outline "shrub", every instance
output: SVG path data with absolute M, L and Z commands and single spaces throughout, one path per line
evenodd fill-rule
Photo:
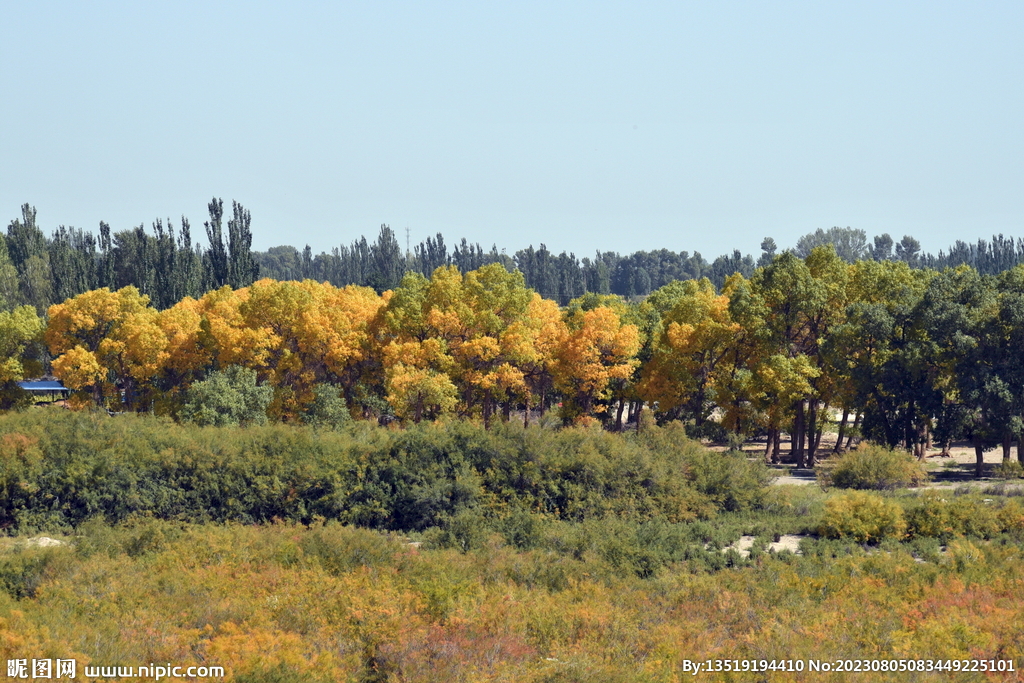
M 826 502 L 824 515 L 819 528 L 819 534 L 828 538 L 849 538 L 861 543 L 877 543 L 886 538 L 903 539 L 907 527 L 902 508 L 896 503 L 885 499 L 880 496 L 864 492 L 850 492 L 833 497 Z
M 1002 531 L 1011 532 L 1015 532 L 1024 531 L 1024 507 L 1017 500 L 1008 500 L 1004 504 L 997 512 L 997 518 Z
M 276 519 L 307 524 L 324 519 L 395 531 L 420 531 L 441 526 L 465 541 L 470 519 L 459 514 L 470 509 L 510 542 L 525 548 L 535 543 L 537 531 L 522 515 L 573 521 L 615 516 L 636 521 L 690 522 L 723 511 L 761 508 L 766 496 L 767 468 L 738 456 L 712 453 L 684 437 L 680 427 L 651 428 L 640 435 L 625 436 L 592 429 L 543 430 L 500 424 L 489 430 L 473 423 L 421 424 L 399 431 L 355 421 L 338 430 L 279 424 L 244 427 L 202 427 L 149 416 L 39 410 L 0 415 L 0 528 L 11 530 L 74 528 L 95 516 L 112 523 L 137 515 L 187 522 L 223 521 L 264 522 Z
M 831 470 L 823 468 L 819 476 L 823 486 L 834 486 L 838 488 L 888 490 L 904 487 L 918 486 L 928 479 L 921 464 L 908 454 L 895 451 L 875 445 L 863 445 L 856 450 L 846 453 L 835 460 Z
M 995 471 L 995 476 L 1000 479 L 1009 480 L 1024 478 L 1024 467 L 1019 461 L 1013 460 L 1007 460 L 998 465 Z
M 333 385 L 321 383 L 314 386 L 314 399 L 307 407 L 305 412 L 302 416 L 302 421 L 306 424 L 319 428 L 332 429 L 339 429 L 351 421 L 351 415 L 339 388 Z
M 908 531 L 911 537 L 934 537 L 945 543 L 954 538 L 965 536 L 984 538 L 990 538 L 1002 530 L 998 511 L 991 505 L 972 497 L 964 496 L 957 496 L 950 500 L 935 492 L 929 492 L 907 511 Z M 1012 511 L 1007 514 L 1007 519 L 1012 518 Z
M 256 371 L 238 366 L 230 366 L 224 370 L 214 372 L 204 381 L 197 382 L 189 388 L 180 415 L 181 419 L 201 425 L 228 426 L 265 423 L 267 419 L 266 410 L 273 396 L 272 387 L 257 384 Z

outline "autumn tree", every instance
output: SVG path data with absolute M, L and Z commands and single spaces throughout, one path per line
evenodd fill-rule
M 257 335 L 262 352 L 259 357 L 241 363 L 265 373 L 276 393 L 272 410 L 290 418 L 297 418 L 314 398 L 314 386 L 326 382 L 341 384 L 349 400 L 367 350 L 367 327 L 383 302 L 371 289 L 352 286 L 340 289 L 326 283 L 261 280 L 251 286 L 239 304 L 237 323 L 243 331 Z
M 438 268 L 429 281 L 417 274 L 408 274 L 390 299 L 381 319 L 383 354 L 389 397 L 403 406 L 421 406 L 412 410 L 411 418 L 422 417 L 426 400 L 432 407 L 427 411 L 432 414 L 452 408 L 452 388 L 456 392 L 460 413 L 481 415 L 487 424 L 499 408 L 507 418 L 514 403 L 529 400 L 524 366 L 536 361 L 534 341 L 544 328 L 530 319 L 532 294 L 526 287 L 521 274 L 509 271 L 499 264 L 491 264 L 463 275 L 453 266 Z M 412 402 L 400 396 L 404 392 L 419 396 Z
M 556 387 L 563 395 L 562 420 L 571 423 L 598 410 L 604 412 L 607 406 L 599 402 L 609 397 L 609 387 L 612 380 L 629 378 L 637 365 L 635 356 L 640 347 L 639 333 L 634 325 L 623 324 L 618 314 L 609 307 L 601 306 L 588 311 L 579 310 L 566 319 L 567 330 L 563 339 L 556 349 L 552 368 Z
M 716 405 L 716 387 L 719 382 L 720 365 L 726 358 L 740 331 L 740 326 L 730 318 L 728 297 L 717 294 L 708 278 L 698 281 L 691 280 L 682 283 L 682 291 L 671 308 L 661 320 L 661 329 L 652 357 L 644 369 L 641 392 L 645 400 L 658 403 L 658 411 L 667 417 L 691 419 L 699 431 Z
M 41 340 L 44 327 L 43 321 L 32 306 L 21 306 L 9 311 L 0 311 L 0 409 L 9 409 L 24 402 L 25 397 L 15 383 L 28 377 L 39 376 L 43 365 L 39 362 L 37 345 Z
M 149 306 L 149 299 L 132 286 L 114 292 L 104 288 L 84 293 L 65 302 L 50 307 L 45 340 L 54 359 L 53 372 L 71 389 L 89 391 L 98 405 L 108 396 L 129 408 L 147 408 L 154 382 L 167 356 L 167 340 L 158 323 L 159 314 Z

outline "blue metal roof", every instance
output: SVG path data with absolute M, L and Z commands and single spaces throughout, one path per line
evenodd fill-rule
M 59 381 L 19 381 L 17 383 L 20 388 L 27 391 L 71 391 Z

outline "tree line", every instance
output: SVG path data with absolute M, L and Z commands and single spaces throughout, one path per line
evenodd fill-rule
M 226 284 L 236 288 L 247 286 L 262 276 L 280 280 L 315 279 L 341 287 L 351 284 L 371 287 L 379 293 L 397 287 L 406 272 L 413 271 L 428 277 L 440 266 L 456 266 L 463 274 L 494 262 L 523 273 L 527 286 L 563 306 L 586 293 L 613 294 L 627 298 L 642 297 L 677 280 L 708 278 L 719 291 L 734 272 L 749 278 L 781 252 L 773 238 L 764 238 L 758 259 L 737 250 L 708 261 L 700 253 L 662 249 L 621 254 L 604 250 L 580 259 L 573 252 L 552 253 L 544 244 L 519 250 L 510 255 L 494 246 L 487 250 L 464 239 L 450 248 L 441 233 L 403 250 L 393 229 L 383 224 L 375 240 L 359 239 L 315 255 L 310 247 L 277 246 L 262 252 L 252 250 L 251 212 L 233 200 L 231 217 L 226 219 L 223 200 L 214 197 L 208 204 L 209 219 L 203 223 L 206 245 L 194 240 L 188 219 L 183 216 L 177 226 L 169 217 L 117 232 L 101 221 L 97 235 L 79 228 L 59 226 L 48 237 L 37 223 L 35 208 L 26 204 L 0 237 L 0 311 L 27 304 L 43 314 L 50 305 L 93 289 L 134 286 L 159 309 L 168 308 L 187 295 L 196 299 L 209 290 Z M 814 247 L 831 243 L 838 255 L 850 264 L 862 259 L 902 261 L 915 268 L 941 269 L 965 264 L 992 276 L 1024 262 L 1024 240 L 998 236 L 972 244 L 961 241 L 935 255 L 922 253 L 919 241 L 906 235 L 898 243 L 886 233 L 869 240 L 864 230 L 837 227 L 803 235 L 790 251 L 804 259 Z
M 640 300 L 588 292 L 563 307 L 527 286 L 524 274 L 496 262 L 462 274 L 456 266 L 439 266 L 429 278 L 411 270 L 394 289 L 379 293 L 368 287 L 335 287 L 328 282 L 260 280 L 245 288 L 226 285 L 160 310 L 135 287 L 90 290 L 51 307 L 45 322 L 28 306 L 1 315 L 5 381 L 20 379 L 39 355 L 31 350 L 43 339 L 56 376 L 78 392 L 75 400 L 119 410 L 150 411 L 181 417 L 198 386 L 231 371 L 240 396 L 266 396 L 257 412 L 287 421 L 303 421 L 333 399 L 357 417 L 415 422 L 452 415 L 484 421 L 519 419 L 527 422 L 553 408 L 564 423 L 599 422 L 616 431 L 637 423 L 646 407 L 661 422 L 681 420 L 692 435 L 722 439 L 726 434 L 767 436 L 766 459 L 781 459 L 781 434 L 790 434 L 790 458 L 800 466 L 813 464 L 827 422 L 837 415 L 839 442 L 854 429 L 878 442 L 922 453 L 928 444 L 968 439 L 977 449 L 979 474 L 983 450 L 1002 445 L 1005 455 L 1024 429 L 1024 373 L 1018 360 L 1024 337 L 1024 265 L 991 277 L 969 266 L 943 269 L 913 268 L 905 261 L 864 259 L 848 264 L 831 245 L 814 247 L 804 259 L 789 251 L 777 254 L 747 277 L 734 272 L 718 290 L 708 278 L 673 281 Z
M 5 235 L 0 235 L 0 311 L 19 305 L 31 305 L 41 314 L 52 304 L 97 288 L 119 289 L 132 285 L 158 308 L 168 308 L 186 296 L 199 297 L 207 290 L 225 285 L 244 288 L 258 278 L 259 266 L 252 248 L 251 213 L 237 202 L 232 202 L 232 216 L 225 221 L 223 200 L 215 198 L 208 204 L 209 218 L 204 224 L 208 247 L 193 241 L 190 222 L 183 216 L 177 231 L 172 220 L 155 219 L 149 232 L 143 224 L 131 229 L 113 232 L 107 223 L 100 222 L 98 235 L 79 228 L 59 226 L 48 239 L 37 223 L 37 210 L 26 203 L 22 208 L 22 216 L 10 222 Z

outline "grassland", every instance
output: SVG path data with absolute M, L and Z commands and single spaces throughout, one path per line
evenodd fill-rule
M 0 549 L 0 653 L 5 658 L 77 658 L 80 674 L 85 664 L 132 666 L 154 662 L 223 666 L 234 681 L 694 681 L 683 660 L 995 659 L 1024 665 L 1024 511 L 1013 489 L 923 491 L 902 489 L 857 494 L 895 510 L 903 526 L 864 542 L 856 540 L 857 509 L 846 489 L 772 485 L 766 468 L 737 454 L 710 453 L 669 426 L 624 438 L 593 429 L 484 428 L 470 424 L 425 425 L 403 431 L 358 426 L 337 433 L 284 426 L 244 429 L 187 428 L 156 419 L 39 410 L 0 416 L 0 467 L 6 537 Z M 1013 673 L 868 673 L 862 680 L 1015 680 Z M 851 680 L 852 674 L 774 673 L 701 674 L 700 680 Z M 777 537 L 803 535 L 798 553 L 765 551 Z M 733 546 L 743 535 L 755 538 L 748 557 Z M 41 535 L 62 543 L 40 547 Z

